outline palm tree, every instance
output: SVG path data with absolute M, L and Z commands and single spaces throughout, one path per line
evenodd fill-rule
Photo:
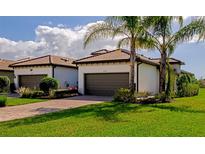
M 174 52 L 174 48 L 170 48 L 167 55 L 166 66 L 167 64 L 167 74 L 166 72 L 167 76 L 167 87 L 165 93 L 167 97 L 167 101 L 170 101 L 172 96 L 171 97 L 173 90 L 174 92 L 174 84 L 176 84 L 172 81 L 176 79 L 175 77 L 175 73 L 173 67 L 170 63 L 170 58 L 171 56 Z
M 96 24 L 90 27 L 89 27 L 84 39 L 84 47 L 85 47 L 90 43 L 96 40 L 104 38 L 113 38 L 118 36 L 121 38 L 118 43 L 117 47 L 119 48 L 122 46 L 129 46 L 130 50 L 130 65 L 129 86 L 132 93 L 134 93 L 135 87 L 134 80 L 134 76 L 135 72 L 134 67 L 136 56 L 136 50 L 143 47 L 143 46 L 147 46 L 145 44 L 146 41 L 142 38 L 142 17 L 134 16 L 119 16 L 115 17 L 107 17 L 105 21 L 101 23 Z
M 189 24 L 184 26 L 183 23 L 183 18 L 181 17 L 165 16 L 152 16 L 148 17 L 144 17 L 144 30 L 146 37 L 149 41 L 149 43 L 153 46 L 159 51 L 161 55 L 160 64 L 160 80 L 159 91 L 160 93 L 165 92 L 166 88 L 166 70 L 167 66 L 168 52 L 171 51 L 173 52 L 177 45 L 185 41 L 188 41 L 194 37 L 200 30 L 202 25 L 200 20 L 194 20 Z M 179 28 L 176 30 L 174 30 L 173 25 L 174 22 Z
M 198 17 L 198 19 L 201 23 L 200 29 L 199 27 L 197 33 L 198 37 L 198 41 L 203 40 L 205 40 L 205 16 L 201 16 L 203 17 Z

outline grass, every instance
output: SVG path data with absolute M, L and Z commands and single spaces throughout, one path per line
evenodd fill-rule
M 8 97 L 7 99 L 6 106 L 13 106 L 26 104 L 35 103 L 39 102 L 46 101 L 45 99 L 35 99 L 31 98 L 33 99 L 27 98 L 20 98 Z
M 82 107 L 44 115 L 6 122 L 0 122 L 0 136 L 90 136 L 136 136 L 205 136 L 205 89 L 201 89 L 199 96 L 184 98 L 178 98 L 173 103 L 145 105 L 127 104 L 126 105 L 107 102 L 102 104 L 92 105 Z

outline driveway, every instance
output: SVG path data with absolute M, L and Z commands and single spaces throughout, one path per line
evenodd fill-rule
M 0 108 L 0 122 L 2 121 L 6 121 L 10 120 L 19 119 L 32 116 L 39 115 L 52 112 L 56 112 L 62 110 L 72 108 L 74 108 L 86 105 L 93 104 L 101 103 L 106 101 L 110 101 L 113 99 L 110 97 L 90 96 L 76 96 L 74 97 L 67 98 L 65 99 L 59 99 L 51 100 L 44 102 L 29 104 L 16 106 Z

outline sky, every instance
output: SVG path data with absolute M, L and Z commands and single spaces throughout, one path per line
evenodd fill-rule
M 51 17 L 53 16 L 46 17 L 40 16 L 36 17 L 32 16 L 33 17 L 26 16 L 16 17 L 7 16 L 3 17 L 0 17 L 0 59 L 21 59 L 27 57 L 33 57 L 51 54 L 70 57 L 76 58 L 80 58 L 88 55 L 92 52 L 103 48 L 110 49 L 116 49 L 117 39 L 112 40 L 110 39 L 97 41 L 89 45 L 85 50 L 83 47 L 83 38 L 85 34 L 88 27 L 99 22 L 102 22 L 106 17 L 87 16 L 79 17 Z M 185 62 L 186 65 L 182 66 L 182 69 L 192 72 L 196 75 L 197 78 L 205 77 L 205 72 L 203 67 L 205 66 L 205 42 L 195 43 L 197 42 L 189 42 L 181 44 L 177 47 L 172 57 L 179 59 Z M 139 51 L 140 53 L 150 57 L 159 57 L 158 51 Z M 186 16 L 186 23 L 191 19 Z

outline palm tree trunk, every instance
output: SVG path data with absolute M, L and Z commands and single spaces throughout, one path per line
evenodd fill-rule
M 170 100 L 171 96 L 171 90 L 172 92 L 171 86 L 172 88 L 171 83 L 171 67 L 169 63 L 169 60 L 167 60 L 167 83 L 166 94 L 168 101 Z
M 166 52 L 162 52 L 161 55 L 160 70 L 160 82 L 159 87 L 160 85 L 159 90 L 160 93 L 165 92 L 166 86 L 166 56 L 167 58 Z
M 135 43 L 134 39 L 132 40 L 131 41 L 131 48 L 130 63 L 130 68 L 129 83 L 129 87 L 132 93 L 134 93 L 135 89 L 134 78 L 135 72 L 135 68 L 134 70 L 135 66 L 134 68 L 135 64 L 136 55 L 135 48 Z

